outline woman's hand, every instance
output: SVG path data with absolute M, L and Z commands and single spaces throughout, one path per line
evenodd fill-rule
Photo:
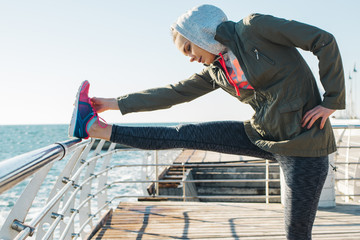
M 116 98 L 100 98 L 94 97 L 90 99 L 92 104 L 92 105 L 96 111 L 96 112 L 100 113 L 109 110 L 119 110 L 118 104 Z
M 319 105 L 314 108 L 305 113 L 305 114 L 302 120 L 302 127 L 305 127 L 307 124 L 307 128 L 310 129 L 314 123 L 314 122 L 320 118 L 322 118 L 320 126 L 320 129 L 324 129 L 323 128 L 327 119 L 330 115 L 336 111 L 337 110 L 326 108 L 320 105 Z

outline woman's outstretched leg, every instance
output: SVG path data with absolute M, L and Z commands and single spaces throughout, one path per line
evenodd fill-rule
M 217 122 L 209 122 L 193 124 L 186 124 L 173 127 L 130 127 L 115 125 L 111 127 L 111 131 L 110 141 L 138 148 L 155 150 L 160 149 L 183 148 L 213 151 L 232 154 L 244 155 L 262 158 L 274 159 L 273 155 L 262 150 L 250 142 L 245 132 L 244 125 L 242 122 L 232 121 L 221 121 Z

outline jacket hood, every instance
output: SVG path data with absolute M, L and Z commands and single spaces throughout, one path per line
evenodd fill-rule
M 187 39 L 201 48 L 213 54 L 217 55 L 225 50 L 225 46 L 220 43 L 214 39 L 216 32 L 217 27 L 221 22 L 227 21 L 227 17 L 223 11 L 219 8 L 215 6 L 206 4 L 195 7 L 188 11 L 184 14 L 180 16 L 177 20 L 171 27 L 177 31 L 183 36 Z

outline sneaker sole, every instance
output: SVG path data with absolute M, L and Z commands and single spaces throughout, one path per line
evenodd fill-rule
M 76 124 L 77 115 L 78 111 L 79 99 L 81 91 L 83 86 L 86 81 L 86 80 L 81 83 L 81 84 L 76 95 L 75 104 L 74 102 L 74 107 L 70 124 L 68 132 L 68 136 L 71 138 L 78 138 L 74 136 L 74 132 Z

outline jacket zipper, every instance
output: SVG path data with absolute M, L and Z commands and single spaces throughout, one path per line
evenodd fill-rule
M 256 56 L 256 59 L 259 60 L 259 53 L 257 49 L 256 48 L 253 50 Z
M 255 54 L 256 59 L 259 60 L 260 60 L 260 57 L 269 63 L 273 65 L 276 63 L 271 59 L 265 55 L 258 51 L 258 49 L 254 48 L 253 51 Z
M 260 57 L 266 61 L 267 62 L 273 65 L 276 63 L 271 59 L 265 55 L 260 52 L 257 48 L 253 48 L 253 52 L 255 53 L 256 60 L 259 61 L 260 59 Z M 254 99 L 257 100 L 257 93 L 255 89 L 254 92 Z

